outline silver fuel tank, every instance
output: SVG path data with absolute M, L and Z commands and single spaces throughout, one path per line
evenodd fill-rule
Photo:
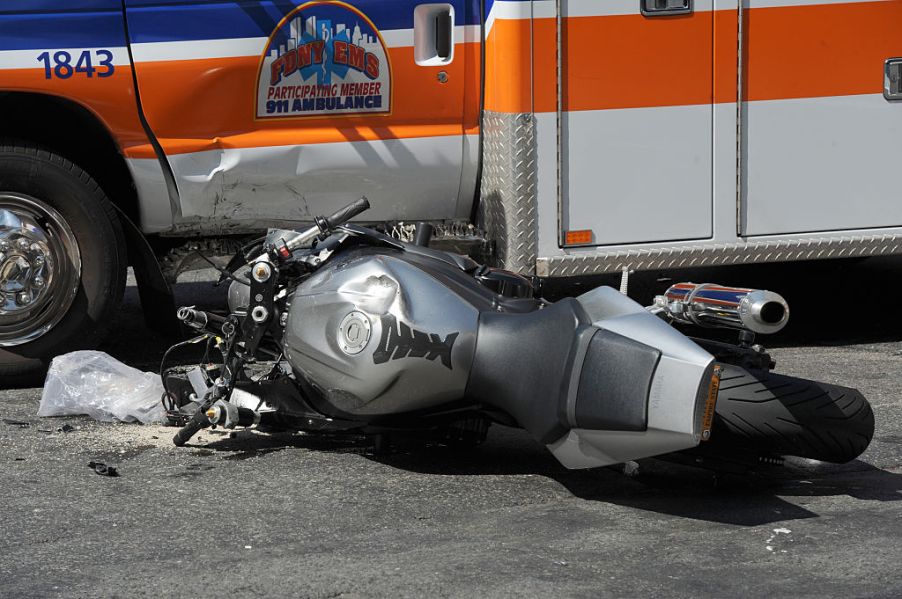
M 284 351 L 294 370 L 311 383 L 334 408 L 347 414 L 373 416 L 394 414 L 431 408 L 464 396 L 474 352 L 479 313 L 475 307 L 423 269 L 390 253 L 352 253 L 335 260 L 335 264 L 316 273 L 298 287 L 292 296 L 283 341 Z

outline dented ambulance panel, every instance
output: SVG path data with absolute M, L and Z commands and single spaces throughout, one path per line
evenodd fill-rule
M 476 185 L 479 85 L 479 14 L 472 1 L 456 0 L 446 3 L 359 1 L 351 3 L 187 0 L 177 3 L 152 0 L 125 1 L 132 52 L 144 114 L 172 169 L 179 192 L 178 222 L 192 229 L 232 231 L 267 224 L 308 221 L 365 192 L 374 208 L 366 214 L 368 220 L 466 218 L 471 209 Z M 436 57 L 436 35 L 450 35 L 451 53 Z M 435 12 L 449 12 L 448 32 L 440 31 Z

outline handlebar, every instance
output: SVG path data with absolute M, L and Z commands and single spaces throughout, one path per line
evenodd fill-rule
M 328 217 L 315 217 L 316 225 L 307 229 L 288 239 L 283 239 L 281 247 L 275 248 L 276 253 L 283 259 L 288 258 L 294 250 L 306 245 L 316 237 L 329 235 L 337 227 L 370 208 L 369 200 L 365 196 L 343 207 Z

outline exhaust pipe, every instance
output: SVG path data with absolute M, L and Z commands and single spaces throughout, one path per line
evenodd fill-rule
M 653 311 L 658 313 L 662 312 L 675 321 L 710 328 L 727 328 L 745 330 L 763 334 L 776 333 L 787 324 L 789 316 L 789 307 L 784 298 L 777 293 L 765 290 L 725 287 L 714 284 L 679 283 L 670 287 L 663 296 L 656 296 Z

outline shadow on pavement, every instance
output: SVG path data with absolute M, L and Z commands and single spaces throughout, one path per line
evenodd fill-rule
M 371 458 L 384 464 L 420 473 L 439 475 L 535 475 L 550 478 L 581 499 L 609 503 L 677 517 L 744 526 L 755 526 L 788 520 L 819 517 L 819 515 L 783 498 L 847 495 L 863 501 L 902 501 L 902 475 L 882 470 L 860 461 L 841 466 L 811 462 L 806 471 L 788 467 L 763 474 L 735 475 L 717 475 L 710 471 L 677 465 L 657 459 L 640 460 L 637 474 L 626 476 L 622 466 L 585 470 L 567 470 L 547 454 L 537 453 L 515 458 L 506 451 L 488 453 L 477 450 L 465 455 L 444 451 L 429 450 Z
M 790 460 L 785 467 L 748 475 L 718 475 L 711 471 L 654 459 L 640 460 L 637 474 L 626 475 L 622 466 L 582 470 L 567 470 L 522 431 L 494 426 L 489 441 L 481 447 L 462 449 L 415 441 L 400 441 L 387 453 L 374 453 L 372 441 L 360 435 L 241 434 L 202 445 L 189 446 L 201 455 L 226 452 L 228 460 L 243 460 L 291 448 L 340 453 L 354 453 L 385 466 L 419 474 L 443 476 L 539 476 L 554 481 L 574 496 L 584 500 L 602 502 L 676 517 L 741 526 L 755 526 L 797 519 L 816 518 L 820 515 L 786 499 L 846 495 L 862 501 L 902 501 L 902 475 L 882 470 L 857 460 L 845 465 L 834 465 L 808 460 Z
M 863 501 L 897 501 L 902 499 L 902 476 L 858 461 L 844 467 L 824 466 L 785 469 L 779 476 L 716 477 L 710 472 L 652 460 L 641 462 L 638 476 L 625 476 L 620 469 L 608 468 L 569 472 L 520 431 L 506 431 L 499 435 L 493 433 L 486 445 L 469 452 L 429 446 L 376 455 L 362 437 L 327 437 L 296 435 L 253 435 L 247 438 L 223 438 L 208 444 L 189 446 L 194 451 L 229 452 L 228 459 L 241 460 L 294 447 L 319 451 L 352 452 L 397 469 L 433 475 L 506 476 L 541 476 L 556 482 L 574 496 L 684 518 L 748 526 L 819 516 L 802 506 L 786 501 L 784 497 L 850 496 Z M 671 284 L 684 280 L 767 288 L 785 295 L 793 313 L 788 327 L 780 334 L 760 339 L 768 347 L 891 342 L 902 340 L 902 310 L 898 310 L 902 258 L 889 257 L 857 260 L 721 267 L 662 273 L 638 273 L 631 278 L 630 296 L 645 304 Z M 137 368 L 158 372 L 160 360 L 172 341 L 146 328 L 135 288 L 129 288 L 108 340 L 100 349 Z M 224 309 L 226 288 L 215 288 L 209 282 L 180 283 L 176 288 L 176 304 L 219 310 Z M 572 282 L 578 286 L 566 292 L 574 295 L 603 283 L 617 286 L 616 276 Z M 197 357 L 188 353 L 175 358 L 186 363 Z

